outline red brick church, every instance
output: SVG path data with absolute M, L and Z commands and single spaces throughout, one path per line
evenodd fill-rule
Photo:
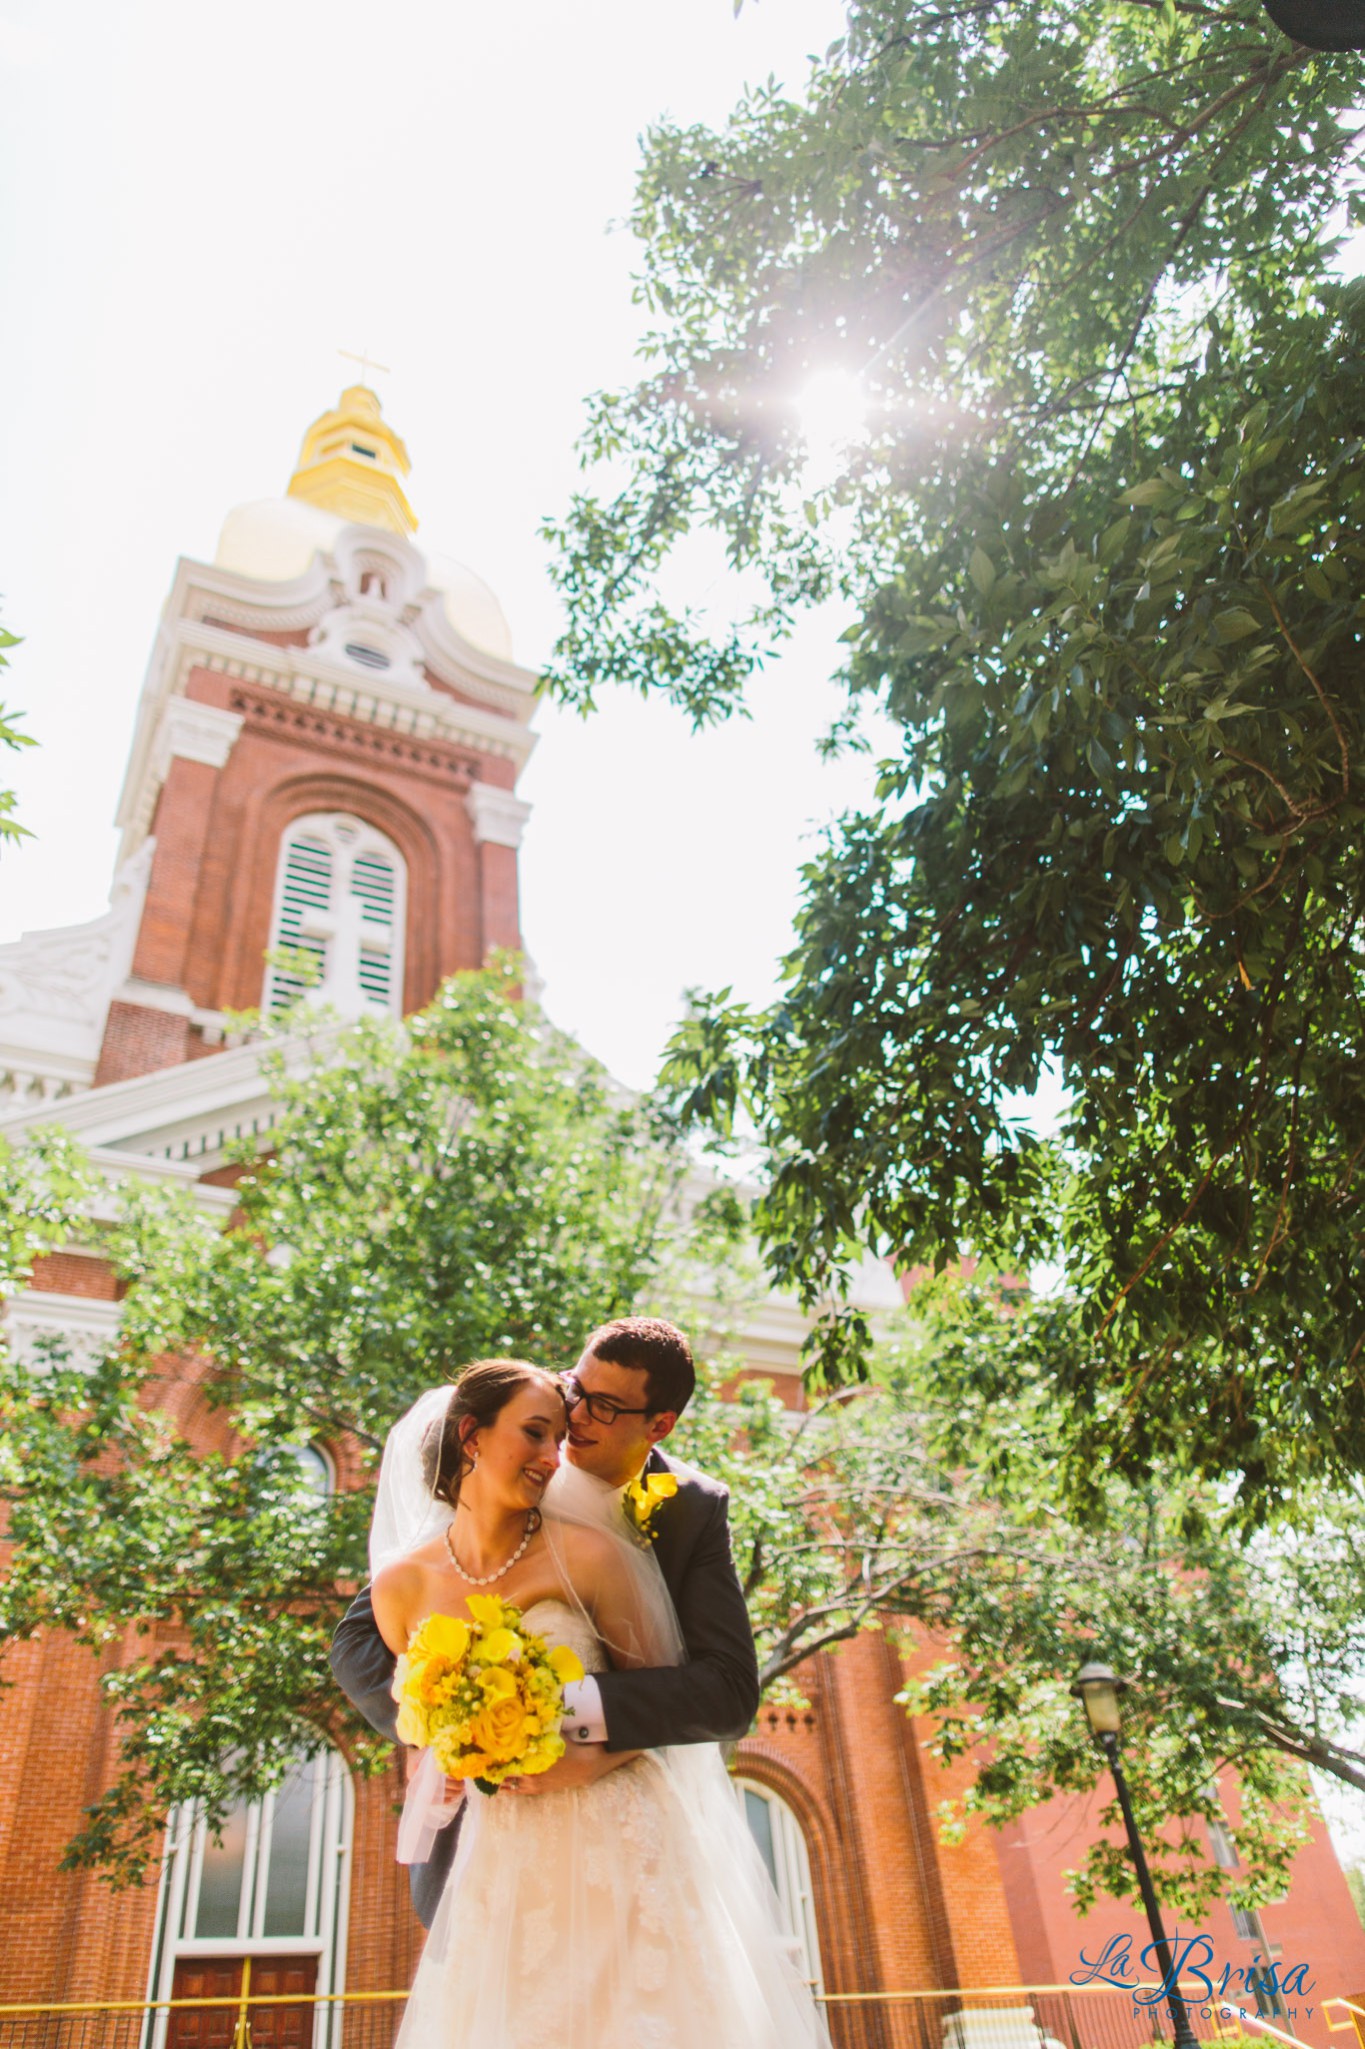
M 369 389 L 355 386 L 309 429 L 286 495 L 232 511 L 211 565 L 182 559 L 157 628 L 120 804 L 121 850 L 108 913 L 85 926 L 31 934 L 0 950 L 0 1134 L 61 1122 L 107 1173 L 181 1184 L 224 1223 L 233 1204 L 224 1147 L 273 1119 L 256 1046 L 231 1042 L 227 1013 L 287 1003 L 298 986 L 265 955 L 282 944 L 314 956 L 323 995 L 342 1012 L 415 1010 L 449 973 L 520 944 L 517 862 L 527 805 L 515 792 L 533 743 L 534 676 L 516 665 L 498 602 L 471 572 L 419 549 L 405 487 L 409 458 Z M 354 1782 L 339 1755 L 311 1762 L 268 1799 L 240 1811 L 216 1846 L 192 1810 L 169 1816 L 160 1877 L 140 1892 L 112 1896 L 92 1878 L 58 1874 L 59 1854 L 109 1772 L 113 1733 L 97 1706 L 95 1661 L 62 1642 L 9 1650 L 0 1723 L 0 2003 L 200 1997 L 236 1991 L 248 1957 L 256 1991 L 389 1991 L 407 1984 L 420 1938 L 393 1846 L 400 1775 Z M 936 1808 L 955 1788 L 893 1701 L 906 1667 L 879 1633 L 814 1660 L 801 1676 L 808 1708 L 764 1712 L 738 1755 L 738 1788 L 810 1976 L 835 1998 L 835 2040 L 852 2045 L 932 2044 L 912 2006 L 838 2003 L 838 1995 L 1064 1984 L 1086 1950 L 1138 1924 L 1112 1905 L 1078 1922 L 1063 1885 L 1096 1826 L 1086 1803 L 1058 1803 L 1000 1835 L 976 1828 L 951 1847 L 938 1840 Z M 1317 1823 L 1285 1899 L 1256 1916 L 1217 1911 L 1206 1923 L 1221 1959 L 1306 1961 L 1322 1994 L 1365 1987 L 1365 1937 L 1324 1829 Z M 93 1250 L 48 1259 L 6 1314 L 12 1344 L 60 1331 L 74 1348 L 103 1345 L 119 1319 L 112 1276 Z M 773 1297 L 745 1338 L 746 1359 L 799 1400 L 800 1319 Z M 310 2018 L 317 2046 L 390 2040 L 396 2008 Z M 143 2030 L 147 2049 L 230 2040 L 179 2014 Z M 1290 2019 L 1294 2033 L 1327 2047 L 1318 2011 Z M 315 1484 L 337 1484 L 337 1462 L 317 1448 Z M 964 2024 L 952 2049 L 976 2049 Z M 1227 1833 L 1210 1853 L 1236 1857 Z

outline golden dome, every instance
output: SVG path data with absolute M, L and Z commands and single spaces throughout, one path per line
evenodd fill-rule
M 316 419 L 305 433 L 297 465 L 286 494 L 340 516 L 346 522 L 380 527 L 401 534 L 412 534 L 418 523 L 404 492 L 402 480 L 412 467 L 402 440 L 383 418 L 378 397 L 364 385 L 353 385 L 344 391 L 337 407 Z

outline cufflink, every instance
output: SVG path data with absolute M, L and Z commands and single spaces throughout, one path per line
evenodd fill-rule
M 586 1725 L 581 1725 L 577 1731 L 577 1740 L 585 1742 L 589 1739 L 590 1731 Z

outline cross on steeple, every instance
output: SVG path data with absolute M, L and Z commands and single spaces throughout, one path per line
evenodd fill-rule
M 367 351 L 359 354 L 340 348 L 337 353 L 346 360 L 360 364 L 362 372 L 362 379 L 368 387 L 369 372 L 373 370 L 381 374 L 392 374 L 389 368 L 370 356 Z

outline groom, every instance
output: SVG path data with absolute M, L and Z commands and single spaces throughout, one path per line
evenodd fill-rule
M 695 1373 L 688 1341 L 676 1327 L 659 1319 L 632 1316 L 605 1324 L 591 1334 L 575 1369 L 563 1380 L 569 1415 L 568 1460 L 622 1490 L 642 1475 L 672 1473 L 678 1490 L 655 1508 L 650 1524 L 657 1559 L 676 1610 L 688 1658 L 681 1666 L 594 1674 L 567 1688 L 564 1734 L 571 1748 L 548 1775 L 523 1782 L 525 1795 L 590 1783 L 607 1769 L 609 1752 L 738 1739 L 748 1730 L 758 1706 L 759 1690 L 754 1642 L 730 1547 L 727 1488 L 659 1450 L 694 1391 Z M 379 1733 L 395 1740 L 396 1706 L 389 1693 L 396 1661 L 375 1626 L 368 1587 L 357 1596 L 338 1626 L 331 1650 L 332 1671 L 349 1699 Z M 409 1867 L 413 1902 L 423 1923 L 430 1927 L 454 1852 L 458 1824 L 441 1830 L 430 1863 Z

